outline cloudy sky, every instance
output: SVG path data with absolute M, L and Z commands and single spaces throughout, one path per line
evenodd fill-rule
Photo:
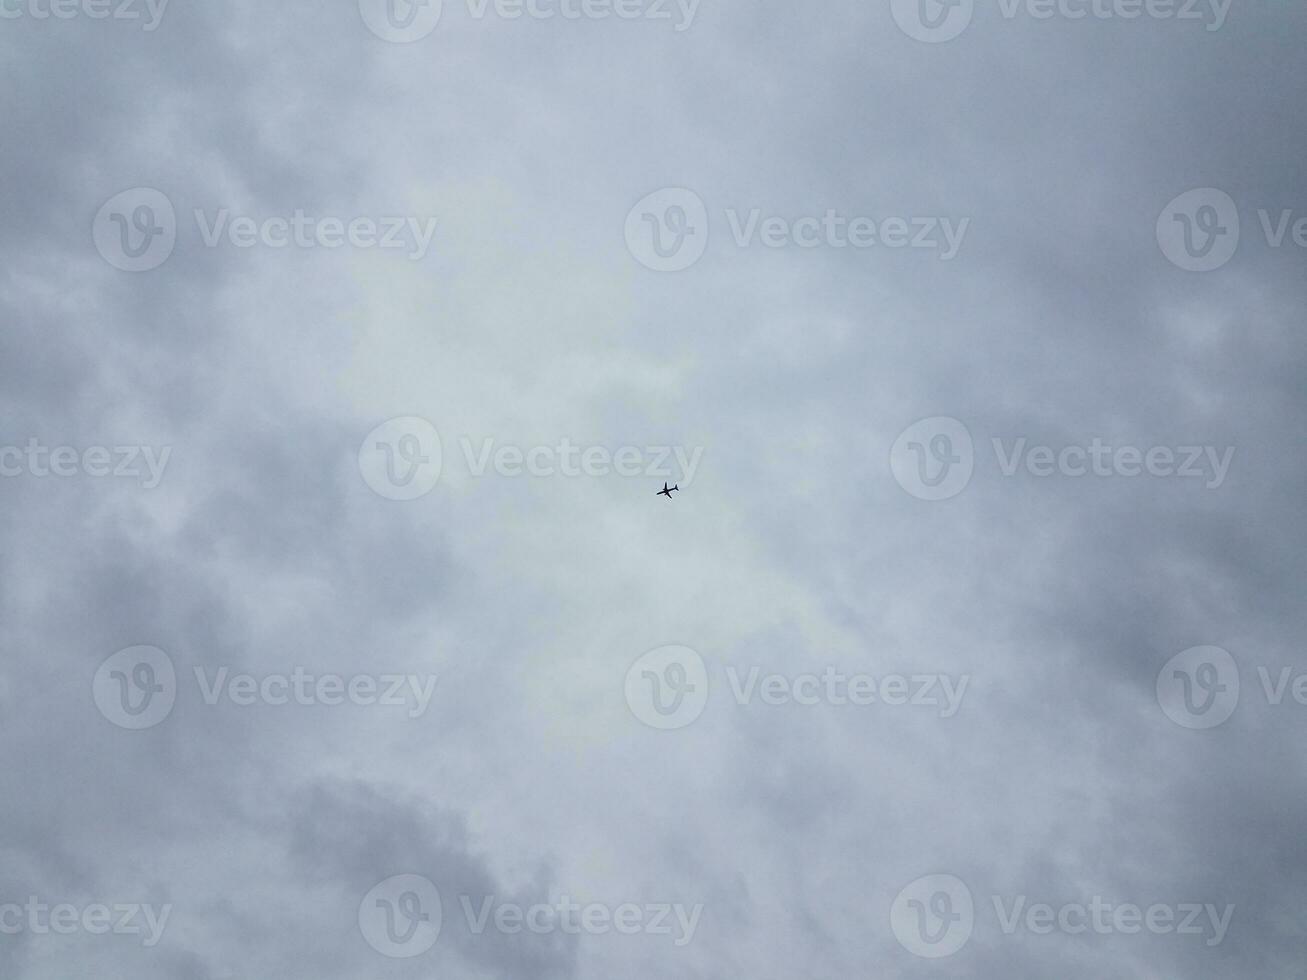
M 0 976 L 8 980 L 456 978 L 1204 978 L 1300 976 L 1307 926 L 1304 518 L 1307 10 L 1278 0 L 920 0 L 784 4 L 718 0 L 0 1 L 0 906 Z

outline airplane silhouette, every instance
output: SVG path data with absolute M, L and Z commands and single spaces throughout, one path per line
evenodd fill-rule
M 670 501 L 672 492 L 676 492 L 679 491 L 679 486 L 674 486 L 669 489 L 668 485 L 664 483 L 664 488 L 655 495 L 666 496 Z

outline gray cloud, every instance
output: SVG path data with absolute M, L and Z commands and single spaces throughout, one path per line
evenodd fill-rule
M 171 447 L 159 486 L 114 476 L 0 475 L 0 928 L 0 973 L 7 977 L 542 977 L 877 976 L 894 977 L 1292 976 L 1303 935 L 1301 704 L 1269 704 L 1257 671 L 1305 670 L 1303 608 L 1304 249 L 1265 241 L 1257 212 L 1304 214 L 1300 10 L 1238 4 L 1218 32 L 1177 21 L 1007 17 L 983 4 L 954 41 L 924 44 L 898 29 L 889 2 L 826 10 L 705 0 L 687 31 L 657 20 L 505 19 L 447 0 L 435 31 L 412 44 L 387 44 L 368 30 L 355 4 L 169 4 L 156 31 L 119 19 L 0 19 L 0 116 L 0 447 Z M 727 668 L 771 675 L 965 673 L 971 684 L 954 718 L 909 706 L 735 703 Z M 652 496 L 663 477 L 476 475 L 459 440 L 513 447 L 703 447 L 702 463 L 671 504 Z M 787 220 L 826 215 L 970 219 L 954 260 L 921 249 L 737 246 L 727 211 Z M 1004 473 L 991 443 L 1086 447 L 1095 437 L 1114 446 L 1233 446 L 1225 481 Z M 703 907 L 694 937 L 469 929 L 458 898 Z M 233 675 L 436 676 L 431 708 L 418 718 L 386 705 L 206 702 L 194 671 Z M 1225 936 L 1004 932 L 993 904 L 1233 904 Z M 207 245 L 194 213 L 253 219 L 437 219 L 430 250 Z M 951 500 L 918 500 L 895 480 L 890 447 L 911 422 L 944 415 L 964 422 L 976 448 L 971 482 Z M 698 650 L 708 672 L 702 715 L 672 732 L 642 725 L 622 694 L 625 674 L 645 652 L 674 643 Z M 432 949 L 410 960 L 383 957 L 358 925 L 359 904 L 377 883 L 405 873 L 429 878 L 441 895 L 444 925 Z M 430 494 L 405 502 L 372 492 L 357 462 L 367 433 L 402 415 L 428 418 L 442 438 L 442 473 Z M 1243 234 L 1231 261 L 1211 273 L 1180 270 L 1159 248 L 1154 226 L 1170 200 L 1212 186 L 1234 199 Z M 177 216 L 175 249 L 156 269 L 122 273 L 98 253 L 91 226 L 105 201 L 136 186 L 166 194 Z M 1239 706 L 1219 728 L 1184 729 L 1158 705 L 1158 673 L 1172 656 L 1201 644 L 1226 648 L 1239 665 Z M 705 202 L 707 249 L 684 271 L 651 272 L 622 240 L 631 206 L 663 187 L 687 188 Z M 890 924 L 900 891 L 929 874 L 956 875 L 975 899 L 971 938 L 947 959 L 922 959 Z M 110 654 L 140 644 L 164 650 L 178 678 L 162 722 L 131 732 L 97 709 L 92 680 Z M 128 904 L 172 909 L 156 946 L 131 933 L 53 935 L 3 907 L 30 900 L 76 907 Z

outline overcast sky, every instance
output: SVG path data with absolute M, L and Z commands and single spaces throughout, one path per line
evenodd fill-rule
M 1300 976 L 1307 933 L 1307 724 L 1304 465 L 1307 262 L 1307 10 L 1276 0 L 887 0 L 799 4 L 709 0 L 328 0 L 0 0 L 0 975 L 9 980 L 332 980 L 348 978 L 1207 978 Z

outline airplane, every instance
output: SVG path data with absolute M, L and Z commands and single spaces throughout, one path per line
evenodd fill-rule
M 666 496 L 670 501 L 672 492 L 676 492 L 679 491 L 679 486 L 674 486 L 670 488 L 665 482 L 663 489 L 656 494 L 657 495 Z

